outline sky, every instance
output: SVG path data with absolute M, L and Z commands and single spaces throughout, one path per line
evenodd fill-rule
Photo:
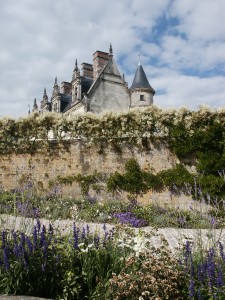
M 50 99 L 54 81 L 56 75 L 59 83 L 63 81 L 71 81 L 75 60 L 78 59 L 78 67 L 83 62 L 92 63 L 93 53 L 97 50 L 108 52 L 110 43 L 112 44 L 114 57 L 121 74 L 125 74 L 126 81 L 131 85 L 140 58 L 141 63 L 151 85 L 156 91 L 154 98 L 154 104 L 163 108 L 177 108 L 184 106 L 190 109 L 198 109 L 200 105 L 205 104 L 215 108 L 224 107 L 225 100 L 225 0 L 66 0 L 0 0 L 0 117 L 9 116 L 15 118 L 26 116 L 30 105 L 32 110 L 34 98 L 40 103 L 45 88 Z

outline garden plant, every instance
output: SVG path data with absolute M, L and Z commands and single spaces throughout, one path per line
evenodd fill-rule
M 0 219 L 1 229 L 0 252 L 0 294 L 30 295 L 52 299 L 93 299 L 97 300 L 154 299 L 225 299 L 225 257 L 223 233 L 225 221 L 225 188 L 224 173 L 225 151 L 224 134 L 225 114 L 223 109 L 217 111 L 203 107 L 196 112 L 185 109 L 175 110 L 162 110 L 153 106 L 144 110 L 132 110 L 127 113 L 109 113 L 99 116 L 87 115 L 68 118 L 52 114 L 34 115 L 19 120 L 5 119 L 0 120 L 0 155 L 28 153 L 34 155 L 41 151 L 53 155 L 58 148 L 63 147 L 68 151 L 72 140 L 82 138 L 86 140 L 86 147 L 98 147 L 100 155 L 104 154 L 104 148 L 111 147 L 119 155 L 124 147 L 136 147 L 141 151 L 150 151 L 151 143 L 166 143 L 171 151 L 179 158 L 179 163 L 172 168 L 157 173 L 151 169 L 143 171 L 135 159 L 128 160 L 124 165 L 123 172 L 113 172 L 107 176 L 103 173 L 81 174 L 66 176 L 57 176 L 49 181 L 49 192 L 42 196 L 38 191 L 32 176 L 24 177 L 13 190 L 8 191 L 1 189 L 0 194 Z M 180 198 L 188 196 L 190 200 L 189 208 L 164 206 L 155 201 L 144 205 L 136 200 L 149 191 L 160 192 L 166 190 L 173 196 Z M 179 246 L 173 250 L 158 230 L 169 228 L 182 232 L 189 229 L 196 230 L 199 234 L 196 240 L 181 235 Z M 61 189 L 74 182 L 79 183 L 83 197 L 62 197 Z M 70 222 L 71 228 L 68 232 L 53 225 L 61 222 Z M 102 201 L 98 197 L 102 189 L 111 195 L 111 201 Z M 116 196 L 120 193 L 126 194 L 126 201 L 118 201 Z M 100 224 L 101 230 L 91 230 L 93 224 Z M 54 135 L 54 145 L 49 139 L 49 131 Z M 208 243 L 203 239 L 202 232 L 206 232 Z M 32 219 L 32 226 L 26 224 Z

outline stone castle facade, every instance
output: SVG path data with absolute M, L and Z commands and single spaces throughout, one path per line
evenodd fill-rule
M 93 64 L 85 63 L 81 63 L 81 71 L 78 67 L 77 60 L 76 60 L 71 82 L 62 82 L 60 88 L 56 77 L 50 102 L 45 89 L 42 100 L 38 108 L 36 97 L 34 101 L 32 112 L 53 112 L 69 114 L 90 112 L 98 114 L 105 110 L 116 111 L 120 111 L 127 110 L 133 107 L 144 107 L 153 104 L 153 97 L 156 91 L 151 87 L 141 64 L 139 63 L 131 86 L 129 89 L 124 77 L 120 73 L 113 58 L 112 46 L 110 45 L 109 53 L 100 51 L 96 51 L 93 55 Z

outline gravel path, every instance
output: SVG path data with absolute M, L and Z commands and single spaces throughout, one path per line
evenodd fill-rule
M 209 246 L 219 240 L 225 244 L 225 229 L 207 230 L 209 229 L 188 229 L 166 228 L 161 228 L 156 231 L 152 227 L 149 226 L 141 228 L 141 230 L 151 234 L 151 240 L 153 246 L 159 247 L 161 243 L 161 237 L 164 237 L 168 243 L 168 245 L 172 252 L 175 252 L 176 248 L 178 247 L 188 239 L 194 243 L 201 240 L 204 245 Z M 31 233 L 33 227 L 36 223 L 36 220 L 22 217 L 17 217 L 6 215 L 0 215 L 0 225 L 1 229 L 6 228 L 14 229 L 16 230 L 21 229 L 27 234 Z M 72 233 L 74 221 L 72 220 L 58 220 L 51 223 L 55 231 L 64 234 L 68 234 Z M 80 228 L 88 225 L 91 233 L 97 232 L 101 235 L 104 231 L 103 228 L 103 224 L 96 223 L 76 222 L 76 226 Z M 45 219 L 41 219 L 40 222 L 47 227 L 49 226 L 50 222 Z M 107 230 L 111 230 L 114 226 L 110 224 L 105 224 Z M 140 229 L 134 230 L 138 233 Z

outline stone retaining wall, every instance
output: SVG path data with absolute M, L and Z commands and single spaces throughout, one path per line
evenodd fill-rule
M 30 177 L 39 189 L 41 191 L 46 193 L 49 189 L 49 181 L 55 179 L 58 175 L 65 176 L 81 174 L 85 175 L 97 172 L 108 174 L 117 171 L 122 172 L 124 168 L 124 165 L 130 158 L 136 158 L 142 169 L 151 170 L 156 173 L 162 170 L 171 168 L 178 162 L 177 159 L 164 144 L 151 145 L 150 149 L 141 151 L 137 148 L 132 148 L 124 147 L 120 153 L 108 148 L 104 149 L 100 154 L 98 147 L 87 147 L 83 141 L 77 139 L 70 147 L 69 152 L 63 148 L 56 150 L 54 154 L 47 153 L 43 154 L 39 153 L 33 155 L 27 154 L 15 154 L 0 156 L 0 188 L 9 190 L 20 186 L 26 182 L 27 177 Z M 74 183 L 72 186 L 68 186 L 63 190 L 63 194 L 71 195 L 71 196 L 80 194 L 81 192 L 78 184 Z

